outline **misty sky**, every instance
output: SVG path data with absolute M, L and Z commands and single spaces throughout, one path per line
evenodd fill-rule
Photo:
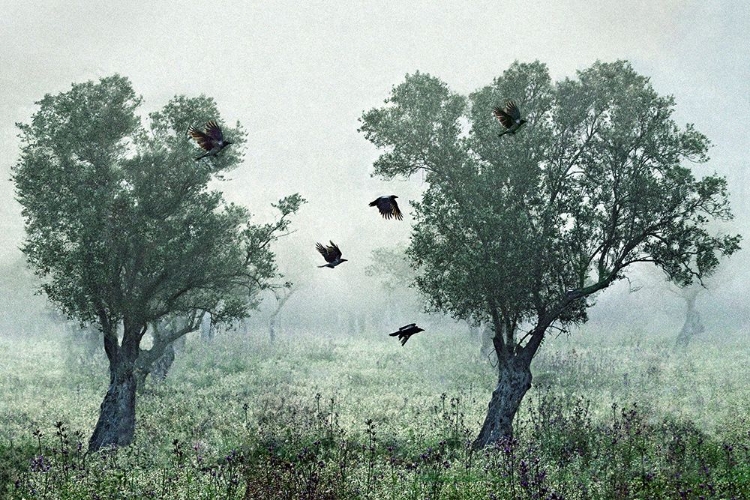
M 377 151 L 356 131 L 362 111 L 381 105 L 392 86 L 417 69 L 441 78 L 454 90 L 465 94 L 489 84 L 515 60 L 526 62 L 538 59 L 547 64 L 554 80 L 569 76 L 599 60 L 629 59 L 638 72 L 650 77 L 658 93 L 676 96 L 678 123 L 692 122 L 712 140 L 711 163 L 697 168 L 728 176 L 737 219 L 736 230 L 741 232 L 750 216 L 747 182 L 748 120 L 750 113 L 750 4 L 745 1 L 500 1 L 346 1 L 156 2 L 0 1 L 0 41 L 3 46 L 0 103 L 0 262 L 18 258 L 23 232 L 19 206 L 14 200 L 9 168 L 19 155 L 14 122 L 28 121 L 42 95 L 69 90 L 71 84 L 119 73 L 131 79 L 136 92 L 144 97 L 143 112 L 158 109 L 176 94 L 214 96 L 226 121 L 239 120 L 250 132 L 245 165 L 226 176 L 232 180 L 219 184 L 229 200 L 245 204 L 263 220 L 273 215 L 268 204 L 289 193 L 300 192 L 309 202 L 295 220 L 296 233 L 288 237 L 287 257 L 279 266 L 293 274 L 311 271 L 323 261 L 314 249 L 315 241 L 336 241 L 350 261 L 325 278 L 336 281 L 361 273 L 373 248 L 407 240 L 411 220 L 408 200 L 419 197 L 420 178 L 385 182 L 369 177 Z M 402 224 L 381 219 L 366 204 L 380 194 L 398 194 L 406 217 Z

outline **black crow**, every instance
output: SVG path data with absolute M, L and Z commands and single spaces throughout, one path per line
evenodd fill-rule
M 326 247 L 319 243 L 316 243 L 316 248 L 321 254 L 327 262 L 327 264 L 318 267 L 320 268 L 325 267 L 333 268 L 342 263 L 347 261 L 347 259 L 341 259 L 342 253 L 337 245 L 330 241 L 330 246 Z
M 222 149 L 233 143 L 224 139 L 222 130 L 214 120 L 211 120 L 206 123 L 205 132 L 200 131 L 194 127 L 189 127 L 188 132 L 191 138 L 195 140 L 200 147 L 207 152 L 195 158 L 197 160 L 209 156 L 215 157 Z
M 505 109 L 496 106 L 493 110 L 493 114 L 500 123 L 500 124 L 507 129 L 497 135 L 501 137 L 507 133 L 515 134 L 518 129 L 524 124 L 526 123 L 526 120 L 521 118 L 520 112 L 517 106 L 512 100 L 508 100 L 505 105 Z
M 395 200 L 398 196 L 394 195 L 388 196 L 381 196 L 369 204 L 369 206 L 377 206 L 377 207 L 384 219 L 389 219 L 394 218 L 397 220 L 402 220 L 402 214 Z
M 389 334 L 389 336 L 397 336 L 401 342 L 402 346 L 406 343 L 411 336 L 419 332 L 424 331 L 422 328 L 418 327 L 415 323 L 411 323 L 402 327 L 397 331 Z

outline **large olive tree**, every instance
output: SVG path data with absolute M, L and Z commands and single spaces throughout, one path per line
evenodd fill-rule
M 190 329 L 175 328 L 170 335 L 156 335 L 152 349 L 141 349 L 141 341 L 151 326 L 178 315 L 187 324 L 209 311 L 214 319 L 228 320 L 245 316 L 258 294 L 278 273 L 269 245 L 286 226 L 303 201 L 297 194 L 279 201 L 280 219 L 271 224 L 251 224 L 248 209 L 224 201 L 221 192 L 207 188 L 209 181 L 241 162 L 245 134 L 241 127 L 223 126 L 225 135 L 234 143 L 218 156 L 196 162 L 197 146 L 185 136 L 189 125 L 200 127 L 210 119 L 223 123 L 213 99 L 176 97 L 145 121 L 136 113 L 141 101 L 126 78 L 116 75 L 93 82 L 74 84 L 69 91 L 43 97 L 29 124 L 20 124 L 21 153 L 12 173 L 25 220 L 26 238 L 22 249 L 29 263 L 43 281 L 42 290 L 68 317 L 99 325 L 109 363 L 110 382 L 89 446 L 93 451 L 108 445 L 127 445 L 133 440 L 135 425 L 136 372 L 160 357 L 169 343 Z
M 512 435 L 512 420 L 531 384 L 530 364 L 551 326 L 564 327 L 586 320 L 587 298 L 623 277 L 631 264 L 650 261 L 664 270 L 671 280 L 684 285 L 711 273 L 717 264 L 717 256 L 738 250 L 739 236 L 712 236 L 705 227 L 711 219 L 730 219 L 725 180 L 715 175 L 694 176 L 690 165 L 707 162 L 708 139 L 689 125 L 679 128 L 672 118 L 674 99 L 656 94 L 646 77 L 637 74 L 627 62 L 596 63 L 573 78 L 553 83 L 543 63 L 514 64 L 492 83 L 466 97 L 452 92 L 442 80 L 417 72 L 393 89 L 384 106 L 363 113 L 361 133 L 383 152 L 374 165 L 376 174 L 388 179 L 424 170 L 428 185 L 415 209 L 415 223 L 408 252 L 419 271 L 416 283 L 433 309 L 492 326 L 494 347 L 498 360 L 498 381 L 490 401 L 485 421 L 474 445 L 477 449 Z M 502 129 L 491 113 L 494 106 L 502 106 L 508 98 L 515 100 L 527 122 L 515 135 L 497 136 Z

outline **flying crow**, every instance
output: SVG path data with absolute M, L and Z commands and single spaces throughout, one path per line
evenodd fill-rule
M 518 129 L 524 124 L 526 123 L 526 120 L 521 118 L 520 112 L 517 106 L 512 100 L 508 100 L 505 105 L 505 109 L 496 106 L 493 110 L 493 114 L 495 117 L 506 130 L 505 130 L 497 136 L 501 137 L 507 133 L 515 134 Z
M 381 196 L 369 204 L 369 206 L 377 206 L 377 207 L 384 219 L 389 219 L 394 218 L 397 220 L 402 220 L 402 214 L 395 200 L 398 196 L 394 195 L 388 196 Z
M 209 156 L 215 157 L 222 149 L 233 143 L 224 139 L 222 130 L 214 120 L 210 120 L 206 124 L 204 133 L 194 127 L 189 126 L 188 133 L 206 153 L 194 158 L 197 160 Z
M 330 246 L 326 247 L 319 243 L 316 243 L 316 248 L 321 254 L 327 262 L 327 264 L 319 266 L 319 268 L 326 267 L 333 268 L 342 263 L 347 261 L 347 259 L 341 259 L 342 253 L 337 245 L 330 241 Z
M 415 323 L 411 323 L 402 327 L 397 331 L 389 334 L 389 336 L 397 336 L 401 342 L 402 346 L 406 343 L 411 336 L 419 332 L 424 331 L 422 328 L 418 327 Z

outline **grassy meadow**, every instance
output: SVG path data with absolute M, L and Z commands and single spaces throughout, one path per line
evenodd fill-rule
M 533 364 L 534 382 L 517 417 L 515 439 L 496 448 L 470 453 L 468 446 L 480 427 L 496 377 L 492 367 L 463 326 L 427 331 L 412 338 L 404 347 L 385 335 L 358 336 L 313 334 L 283 335 L 271 344 L 265 332 L 219 334 L 210 344 L 191 334 L 164 383 L 148 382 L 138 395 L 136 442 L 130 447 L 94 454 L 84 452 L 108 381 L 102 348 L 92 352 L 66 332 L 17 338 L 0 337 L 0 489 L 7 498 L 152 498 L 457 499 L 750 498 L 750 346 L 746 335 L 738 333 L 721 340 L 698 338 L 686 351 L 673 349 L 673 335 L 658 337 L 628 333 L 616 337 L 592 328 L 545 342 Z

